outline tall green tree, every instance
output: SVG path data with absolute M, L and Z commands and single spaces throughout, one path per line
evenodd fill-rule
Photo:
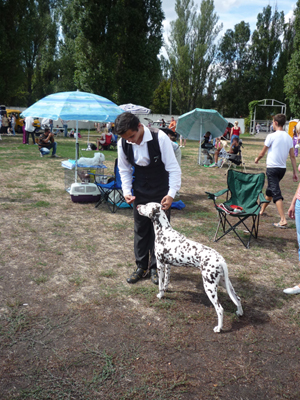
M 53 19 L 51 5 L 51 0 L 27 0 L 26 8 L 23 11 L 23 19 L 20 28 L 20 33 L 23 38 L 21 54 L 27 88 L 26 87 L 27 107 L 41 97 L 52 92 L 52 90 L 49 86 L 53 78 L 51 70 L 53 65 L 51 65 L 54 59 L 56 51 L 57 31 L 57 26 Z
M 189 111 L 196 107 L 202 107 L 204 97 L 208 81 L 213 82 L 210 75 L 215 72 L 209 69 L 215 60 L 216 50 L 215 40 L 223 25 L 218 25 L 218 17 L 215 12 L 213 0 L 202 0 L 199 11 L 192 0 L 176 0 L 175 6 L 175 10 L 178 16 L 176 20 L 171 22 L 171 30 L 169 38 L 169 45 L 166 46 L 167 53 L 170 61 L 173 79 L 175 83 L 174 92 L 174 99 L 178 109 L 182 113 Z
M 272 75 L 270 93 L 269 97 L 271 98 L 287 104 L 287 116 L 290 117 L 290 111 L 289 102 L 285 95 L 283 81 L 284 83 L 284 78 L 287 72 L 288 65 L 294 51 L 294 44 L 295 30 L 294 21 L 290 20 L 289 22 L 285 24 L 281 50 L 278 61 Z M 273 111 L 276 112 L 276 110 Z
M 23 14 L 26 7 L 26 0 L 15 1 L 13 0 L 0 0 L 0 56 L 1 60 L 0 77 L 0 104 L 10 105 L 19 104 L 19 100 L 24 96 L 24 90 L 23 86 L 24 78 L 24 71 L 22 65 L 22 60 L 21 51 L 24 38 L 19 32 L 23 22 Z
M 252 36 L 252 43 L 250 49 L 250 53 L 252 61 L 251 68 L 252 94 L 256 97 L 252 100 L 258 100 L 270 97 L 272 75 L 275 69 L 281 50 L 281 37 L 284 31 L 284 12 L 278 12 L 276 6 L 273 13 L 272 11 L 272 7 L 269 5 L 263 9 L 263 12 L 258 14 L 256 28 Z
M 0 0 L 0 54 L 2 61 L 0 79 L 0 92 L 1 102 L 7 104 L 28 106 L 41 97 L 51 91 L 51 81 L 55 75 L 54 60 L 56 49 L 57 31 L 57 27 L 53 19 L 53 5 L 51 0 L 22 0 L 18 1 L 8 0 Z
M 284 78 L 284 91 L 289 101 L 290 108 L 292 113 L 293 113 L 294 117 L 299 118 L 300 114 L 300 71 L 299 67 L 300 63 L 300 1 L 298 0 L 294 12 L 295 19 L 294 22 L 294 26 L 295 34 L 293 43 L 294 51 L 288 64 L 287 73 Z
M 219 86 L 218 95 L 218 105 L 223 110 L 223 114 L 237 116 L 248 116 L 248 105 L 251 101 L 271 98 L 275 94 L 273 89 L 274 85 L 274 74 L 276 70 L 281 53 L 281 40 L 284 30 L 284 12 L 278 12 L 276 8 L 273 11 L 271 6 L 267 6 L 263 10 L 257 17 L 256 29 L 253 33 L 250 42 L 250 30 L 249 25 L 242 22 L 236 26 L 234 31 L 228 30 L 224 36 L 221 43 L 219 55 L 222 75 L 224 79 Z M 259 118 L 265 118 L 270 112 L 269 108 L 258 107 Z M 277 81 L 277 86 L 282 98 L 283 86 Z M 277 95 L 280 95 L 277 90 Z
M 148 107 L 151 101 L 154 88 L 158 85 L 161 74 L 158 56 L 162 43 L 162 23 L 164 16 L 162 11 L 161 0 L 72 0 L 69 5 L 77 25 L 78 33 L 75 39 L 75 83 L 78 88 L 107 97 L 119 103 L 134 102 Z
M 249 100 L 247 96 L 250 89 L 248 84 L 250 64 L 249 43 L 251 33 L 249 24 L 243 21 L 236 25 L 235 25 L 233 30 L 227 30 L 220 43 L 218 55 L 219 67 L 222 80 L 218 87 L 217 106 L 223 115 L 236 117 L 245 116 L 248 114 L 248 106 Z
M 60 38 L 58 44 L 58 50 L 59 54 L 58 61 L 58 78 L 55 84 L 55 92 L 66 91 L 75 91 L 78 87 L 75 82 L 76 68 L 76 39 L 80 33 L 80 29 L 75 15 L 74 3 L 69 0 L 62 0 L 58 8 L 60 12 L 59 13 L 61 32 Z

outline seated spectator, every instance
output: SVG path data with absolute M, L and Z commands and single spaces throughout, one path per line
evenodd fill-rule
M 57 125 L 56 128 L 55 128 L 53 133 L 56 135 L 59 135 L 60 131 L 59 125 Z
M 221 138 L 217 138 L 215 148 L 216 146 L 216 150 L 214 156 L 215 162 L 208 167 L 218 167 L 218 158 L 220 153 L 223 148 L 223 144 L 221 142 Z M 240 150 L 239 139 L 240 138 L 234 137 L 232 140 L 232 141 L 228 154 L 238 154 L 239 150 Z
M 57 147 L 57 143 L 54 140 L 54 135 L 55 134 L 51 133 L 49 126 L 45 126 L 44 132 L 40 135 L 38 144 L 41 156 L 42 157 L 47 154 L 49 154 L 49 150 L 52 149 L 52 156 L 53 158 L 57 157 L 56 152 Z
M 106 136 L 112 136 L 112 132 L 110 132 L 109 133 L 108 128 L 105 127 L 103 133 L 102 131 L 101 137 L 97 139 L 97 150 L 102 149 L 103 149 L 103 147 L 106 143 L 107 139 L 106 141 Z
M 201 148 L 204 149 L 209 149 L 213 147 L 211 143 L 211 134 L 209 131 L 205 133 L 203 143 L 202 141 Z
M 69 137 L 73 138 L 77 138 L 77 132 L 74 131 L 74 129 L 72 129 L 69 134 Z M 82 137 L 79 131 L 78 133 L 78 138 L 81 138 Z

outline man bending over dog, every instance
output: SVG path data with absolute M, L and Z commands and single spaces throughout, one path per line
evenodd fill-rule
M 149 202 L 157 202 L 161 204 L 163 209 L 170 219 L 170 207 L 177 191 L 179 191 L 181 184 L 181 170 L 175 157 L 171 142 L 168 136 L 162 131 L 152 128 L 148 128 L 144 125 L 140 123 L 139 119 L 133 114 L 126 112 L 117 117 L 115 124 L 115 134 L 122 136 L 118 143 L 118 163 L 122 184 L 122 188 L 125 199 L 128 204 L 134 204 L 134 250 L 137 268 L 127 280 L 128 283 L 135 283 L 146 276 L 149 268 L 151 273 L 151 280 L 154 284 L 158 284 L 156 261 L 154 253 L 154 242 L 155 236 L 152 222 L 149 218 L 140 215 L 137 211 L 136 206 L 140 204 L 145 204 Z M 135 169 L 134 177 L 135 176 L 134 182 L 132 182 L 132 169 L 133 165 Z

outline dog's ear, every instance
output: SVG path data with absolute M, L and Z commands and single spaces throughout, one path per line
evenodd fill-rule
M 159 204 L 153 208 L 151 213 L 150 216 L 151 220 L 154 221 L 158 220 L 159 218 L 159 217 L 161 210 L 161 205 Z

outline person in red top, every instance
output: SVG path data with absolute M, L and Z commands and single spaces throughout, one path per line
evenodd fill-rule
M 237 137 L 239 140 L 239 136 L 241 132 L 240 126 L 239 128 L 238 124 L 238 121 L 236 121 L 235 120 L 234 125 L 231 130 L 231 136 L 230 134 L 231 144 L 233 139 L 235 137 Z

